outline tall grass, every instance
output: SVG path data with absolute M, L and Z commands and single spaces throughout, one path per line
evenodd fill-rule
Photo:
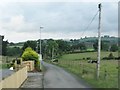
M 118 60 L 101 60 L 100 73 L 100 77 L 98 81 L 96 78 L 96 63 L 88 63 L 87 60 L 82 60 L 83 58 L 90 57 L 97 60 L 97 52 L 88 52 L 86 53 L 82 53 L 72 54 L 68 54 L 63 56 L 59 59 L 59 63 L 58 65 L 64 68 L 65 68 L 75 74 L 82 78 L 90 84 L 95 87 L 100 88 L 117 88 L 118 86 Z M 101 57 L 106 57 L 108 56 L 110 52 L 102 52 L 101 55 Z M 118 55 L 118 53 L 117 52 L 113 52 L 113 55 L 117 57 Z

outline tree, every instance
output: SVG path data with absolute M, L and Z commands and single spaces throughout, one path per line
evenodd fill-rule
M 31 41 L 27 40 L 29 41 L 25 42 L 23 47 L 22 48 L 23 52 L 27 47 L 31 47 L 34 51 L 36 51 L 37 43 L 36 41 Z
M 115 44 L 113 44 L 110 49 L 110 51 L 114 52 L 118 50 L 118 46 Z
M 114 57 L 112 53 L 110 53 L 108 57 L 110 59 L 114 59 Z
M 66 41 L 61 40 L 57 40 L 56 42 L 58 45 L 59 51 L 65 52 L 70 51 L 70 46 L 68 42 Z
M 2 55 L 6 56 L 7 54 L 7 47 L 8 41 L 3 41 L 2 44 Z
M 102 41 L 101 44 L 101 50 L 106 51 L 110 50 L 109 49 L 109 44 L 104 41 Z
M 22 52 L 22 50 L 18 47 L 8 47 L 7 50 L 7 56 L 20 56 Z
M 51 39 L 50 39 L 47 44 L 48 46 L 48 48 L 50 56 L 52 59 L 55 58 L 58 50 L 58 44 L 55 42 L 57 41 L 55 41 Z
M 96 40 L 93 45 L 94 50 L 97 51 L 98 49 L 98 40 Z
M 22 56 L 23 61 L 26 61 L 31 60 L 35 61 L 35 66 L 38 67 L 40 63 L 39 61 L 39 57 L 37 53 L 33 50 L 32 49 L 31 47 L 27 47 L 23 53 Z
M 85 45 L 85 43 L 81 43 L 79 44 L 80 50 L 86 50 L 87 49 Z
M 10 46 L 14 45 L 16 45 L 12 42 L 9 43 Z

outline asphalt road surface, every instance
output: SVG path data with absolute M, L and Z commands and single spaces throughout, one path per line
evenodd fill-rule
M 0 69 L 0 80 L 3 78 L 7 77 L 14 73 L 15 72 L 8 69 Z
M 44 74 L 44 88 L 91 88 L 86 84 L 85 83 L 85 82 L 80 79 L 79 79 L 75 76 L 61 68 L 51 64 L 49 64 L 45 62 L 43 64 L 47 70 L 46 71 Z

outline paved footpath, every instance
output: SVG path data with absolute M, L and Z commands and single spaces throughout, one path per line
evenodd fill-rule
M 27 79 L 20 88 L 43 88 L 43 81 L 42 83 L 43 79 L 42 81 L 43 76 L 42 73 L 28 73 L 28 78 Z

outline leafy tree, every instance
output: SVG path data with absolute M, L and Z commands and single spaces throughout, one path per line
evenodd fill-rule
M 39 61 L 39 57 L 37 53 L 33 50 L 32 49 L 31 47 L 27 47 L 23 53 L 22 56 L 23 61 L 26 61 L 31 60 L 35 61 L 35 66 L 38 67 L 40 62 Z
M 86 50 L 87 49 L 85 45 L 85 43 L 81 43 L 79 44 L 80 50 Z
M 87 49 L 86 45 L 84 44 L 86 43 L 80 43 L 78 44 L 72 45 L 71 48 L 72 51 L 79 50 L 81 50 L 82 51 Z
M 109 49 L 109 44 L 104 42 L 103 40 L 101 43 L 101 50 L 106 51 L 110 50 Z
M 9 43 L 10 46 L 14 45 L 16 45 L 12 42 Z
M 109 50 L 109 46 L 110 42 L 105 41 L 101 41 L 101 50 L 106 51 L 108 51 Z M 98 40 L 96 40 L 93 45 L 95 51 L 99 50 L 98 49 Z
M 98 40 L 96 40 L 93 45 L 94 50 L 97 51 L 98 49 Z
M 2 55 L 6 56 L 7 54 L 7 47 L 8 41 L 3 41 L 2 44 Z
M 24 51 L 27 47 L 31 47 L 32 49 L 36 51 L 37 43 L 36 41 L 29 41 L 28 39 L 28 41 L 24 43 L 24 45 L 22 49 Z
M 114 59 L 114 57 L 112 53 L 110 53 L 108 57 L 110 59 Z
M 57 42 L 59 50 L 64 51 L 62 52 L 70 51 L 70 46 L 68 42 L 66 41 L 60 40 L 55 41 Z
M 58 48 L 58 43 L 57 45 L 56 41 L 50 39 L 47 44 L 48 46 L 49 53 L 51 56 L 51 58 L 57 57 L 56 56 Z
M 8 47 L 7 50 L 7 56 L 20 56 L 22 52 L 22 50 L 18 47 Z
M 118 46 L 115 44 L 113 44 L 110 49 L 110 51 L 114 52 L 118 50 Z

